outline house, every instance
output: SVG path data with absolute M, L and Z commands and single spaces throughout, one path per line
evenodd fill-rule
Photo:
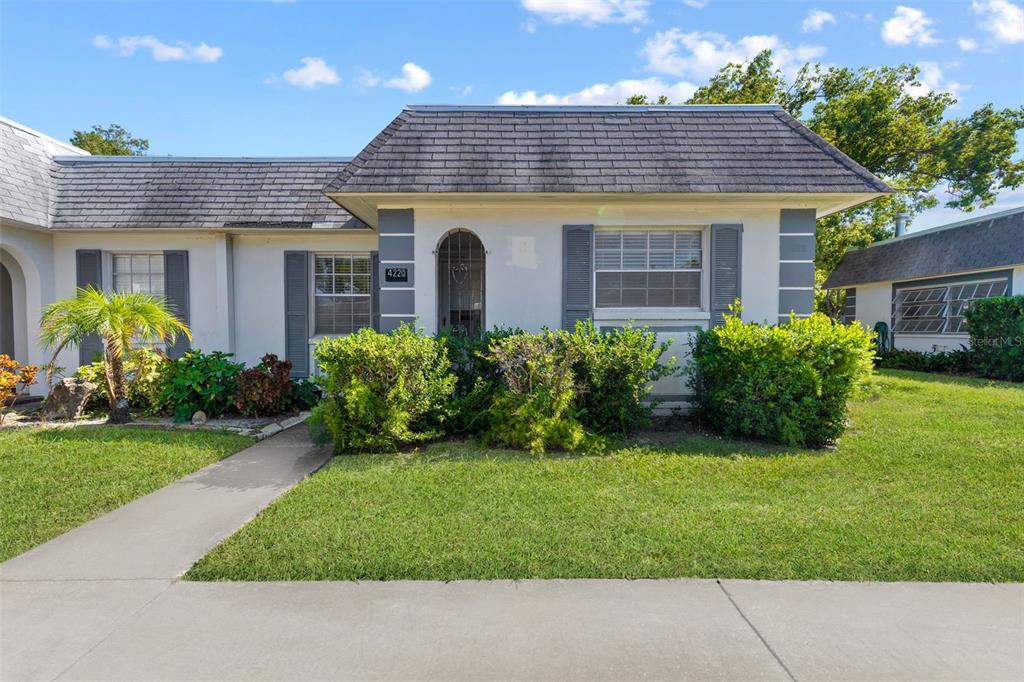
M 0 186 L 3 262 L 14 301 L 4 306 L 6 345 L 22 361 L 44 364 L 50 358 L 36 340 L 38 313 L 46 303 L 86 285 L 154 292 L 165 296 L 194 330 L 194 348 L 229 351 L 250 365 L 268 351 L 289 358 L 299 377 L 314 371 L 310 351 L 320 338 L 369 326 L 386 331 L 413 320 L 430 332 L 445 328 L 477 330 L 503 325 L 530 329 L 569 327 L 588 317 L 605 329 L 633 322 L 651 327 L 681 357 L 695 328 L 718 323 L 734 299 L 742 299 L 744 319 L 773 323 L 813 311 L 815 219 L 890 193 L 891 188 L 773 104 L 726 106 L 586 107 L 408 106 L 354 158 L 94 157 L 5 119 L 0 126 Z M 670 404 L 686 401 L 683 379 L 669 377 L 653 389 Z M 70 370 L 94 356 L 95 344 L 62 353 L 58 363 Z M 184 353 L 183 341 L 168 352 Z
M 857 320 L 870 328 L 883 321 L 888 326 L 892 348 L 927 352 L 955 350 L 969 343 L 962 312 L 971 301 L 992 296 L 1024 294 L 1024 211 L 1022 207 L 907 234 L 847 252 L 825 283 L 825 288 L 846 290 L 843 316 L 846 321 Z

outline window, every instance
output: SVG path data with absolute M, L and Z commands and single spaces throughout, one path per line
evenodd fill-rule
M 315 254 L 314 259 L 314 301 L 315 335 L 347 334 L 371 325 L 371 268 L 369 255 Z
M 114 253 L 112 257 L 113 288 L 118 291 L 153 294 L 159 296 L 164 296 L 164 254 L 135 253 Z
M 639 230 L 600 230 L 595 232 L 595 275 L 596 307 L 676 307 L 699 308 L 701 304 L 701 290 L 702 236 L 700 231 L 686 230 L 643 231 Z
M 1008 283 L 1006 279 L 955 283 L 915 288 L 909 287 L 896 290 L 893 303 L 894 333 L 943 333 L 950 334 L 966 332 L 963 313 L 972 301 L 993 296 L 1005 295 Z

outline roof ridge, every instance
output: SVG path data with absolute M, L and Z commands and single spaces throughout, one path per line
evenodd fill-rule
M 369 142 L 323 190 L 324 194 L 334 191 L 339 191 L 350 177 L 357 171 L 361 169 L 368 158 L 389 140 L 408 120 L 407 109 L 403 109 L 396 117 Z
M 1024 212 L 1024 206 L 1013 208 L 980 215 L 950 223 L 907 233 L 900 236 L 874 242 L 863 247 L 852 248 L 848 251 L 855 251 L 904 241 L 914 238 L 927 236 L 943 232 L 952 229 L 965 228 L 981 224 L 986 221 L 993 220 Z
M 775 113 L 776 117 L 832 158 L 861 177 L 881 192 L 894 193 L 894 189 L 867 169 L 795 118 L 788 111 L 781 109 Z
M 194 163 L 309 163 L 316 162 L 339 163 L 349 163 L 353 157 L 323 157 L 319 156 L 301 157 L 221 157 L 213 156 L 209 157 L 195 156 L 150 156 L 146 155 L 136 156 L 98 155 L 83 156 L 63 155 L 56 155 L 52 158 L 57 162 L 63 164 L 114 163 L 173 163 L 177 162 Z
M 695 104 L 673 105 L 474 105 L 440 104 L 406 105 L 402 111 L 431 111 L 500 112 L 523 112 L 568 113 L 593 112 L 597 113 L 614 112 L 635 112 L 712 111 L 782 111 L 782 105 L 773 103 L 763 103 L 761 104 Z
M 59 146 L 75 153 L 75 155 L 91 155 L 88 151 L 80 148 L 67 142 L 41 132 L 19 122 L 1 115 L 0 116 L 0 122 L 9 126 L 45 141 Z

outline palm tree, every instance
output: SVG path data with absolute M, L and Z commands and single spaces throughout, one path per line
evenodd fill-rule
M 118 292 L 106 293 L 90 286 L 78 289 L 76 296 L 51 303 L 43 310 L 39 339 L 48 347 L 55 347 L 51 369 L 58 354 L 68 345 L 80 345 L 87 336 L 94 333 L 100 335 L 104 345 L 104 363 L 108 397 L 112 421 L 119 412 L 118 404 L 125 396 L 124 355 L 134 344 L 157 342 L 173 343 L 179 333 L 191 340 L 191 333 L 187 325 L 177 319 L 164 299 L 146 293 Z M 123 421 L 130 421 L 130 415 L 124 410 Z

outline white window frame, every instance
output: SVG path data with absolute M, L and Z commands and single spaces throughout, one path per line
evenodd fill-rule
M 627 315 L 638 317 L 637 312 L 642 311 L 643 318 L 674 317 L 681 312 L 690 314 L 707 312 L 709 307 L 708 278 L 708 241 L 709 225 L 595 225 L 591 248 L 592 269 L 591 276 L 592 298 L 591 303 L 593 312 L 603 318 Z M 598 232 L 686 232 L 699 234 L 700 244 L 700 267 L 679 269 L 637 269 L 599 270 L 597 266 L 597 236 Z M 599 272 L 650 272 L 663 273 L 686 272 L 698 272 L 700 285 L 699 299 L 699 306 L 634 306 L 598 307 L 597 302 L 597 276 Z
M 333 251 L 317 252 L 310 253 L 309 272 L 309 310 L 311 326 L 310 335 L 310 341 L 317 341 L 324 338 L 343 336 L 348 334 L 334 333 L 317 333 L 317 316 L 316 303 L 317 297 L 334 298 L 360 298 L 365 297 L 369 300 L 371 308 L 369 315 L 369 327 L 373 327 L 373 312 L 372 308 L 374 275 L 373 270 L 373 260 L 371 252 Z M 368 264 L 367 274 L 370 282 L 370 289 L 368 294 L 321 294 L 317 292 L 316 283 L 316 258 L 330 257 L 365 258 Z
M 137 251 L 117 251 L 105 252 L 105 267 L 102 269 L 104 274 L 102 278 L 105 289 L 112 292 L 117 291 L 116 284 L 116 278 L 118 274 L 115 270 L 115 265 L 117 257 L 126 257 L 130 258 L 134 256 L 158 257 L 162 260 L 164 256 L 163 251 L 143 250 Z M 165 274 L 163 268 L 159 274 L 161 278 L 161 291 L 155 294 L 151 291 L 143 292 L 162 297 L 166 295 L 164 288 L 165 281 L 164 280 Z M 151 269 L 147 274 L 151 281 L 153 276 Z M 133 269 L 128 275 L 135 275 Z
M 949 331 L 949 326 L 953 319 L 963 317 L 963 313 L 967 308 L 970 302 L 966 302 L 959 315 L 951 315 L 951 304 L 950 293 L 953 288 L 974 285 L 1000 283 L 1006 286 L 1005 296 L 1009 291 L 1009 283 L 1006 277 L 986 277 L 982 275 L 979 279 L 965 279 L 961 281 L 928 283 L 923 282 L 919 285 L 900 286 L 894 291 L 892 305 L 892 326 L 894 334 L 929 336 L 933 335 L 954 336 L 965 336 L 969 333 L 963 328 L 957 331 Z M 938 330 L 930 331 L 907 331 L 897 330 L 898 323 L 903 319 L 900 314 L 900 307 L 904 303 L 896 301 L 899 296 L 907 292 L 929 290 L 932 289 L 944 289 L 942 299 L 931 304 L 942 305 L 942 325 Z M 918 303 L 912 301 L 911 306 Z

